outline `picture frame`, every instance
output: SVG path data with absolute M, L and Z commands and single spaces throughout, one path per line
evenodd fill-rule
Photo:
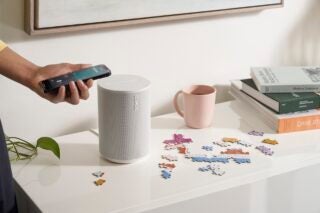
M 86 30 L 117 27 L 142 24 L 178 20 L 194 18 L 207 17 L 217 15 L 261 10 L 270 8 L 283 7 L 283 0 L 191 0 L 170 0 L 170 6 L 166 5 L 163 0 L 132 0 L 128 1 L 114 0 L 53 0 L 25 0 L 25 30 L 28 34 L 33 35 L 68 32 Z

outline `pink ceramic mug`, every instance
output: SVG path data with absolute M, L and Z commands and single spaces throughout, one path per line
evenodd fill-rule
M 216 90 L 214 87 L 205 85 L 193 85 L 185 88 L 177 92 L 174 98 L 174 106 L 178 114 L 184 118 L 186 125 L 192 128 L 204 128 L 209 126 L 212 124 L 214 111 L 216 94 Z M 184 111 L 181 110 L 178 104 L 178 98 L 180 94 L 183 94 L 183 105 Z

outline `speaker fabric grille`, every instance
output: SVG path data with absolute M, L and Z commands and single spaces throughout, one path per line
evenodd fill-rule
M 147 155 L 149 151 L 150 119 L 151 114 L 150 114 L 149 91 L 148 89 L 141 90 L 137 92 L 114 92 L 106 89 L 98 85 L 98 96 L 99 130 L 99 146 L 102 156 L 112 161 L 127 162 L 141 158 Z

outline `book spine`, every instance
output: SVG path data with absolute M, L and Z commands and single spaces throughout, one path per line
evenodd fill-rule
M 280 102 L 279 105 L 279 114 L 282 114 L 294 112 L 303 111 L 307 110 L 320 108 L 320 101 L 318 96 L 315 97 L 305 98 L 304 99 L 287 101 L 285 102 Z
M 278 127 L 278 133 L 286 133 L 290 132 L 307 130 L 320 129 L 320 115 L 311 115 L 313 116 L 308 116 L 292 118 L 283 119 L 279 120 Z
M 259 91 L 263 93 L 286 93 L 305 92 L 320 92 L 320 85 L 311 85 L 313 86 L 307 85 L 276 85 L 272 86 L 260 85 L 260 87 L 258 87 Z

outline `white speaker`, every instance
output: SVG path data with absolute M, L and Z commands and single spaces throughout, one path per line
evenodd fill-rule
M 133 75 L 112 75 L 110 77 L 98 80 L 98 109 L 99 131 L 99 148 L 101 155 L 106 159 L 118 163 L 131 163 L 147 155 L 149 151 L 149 142 L 150 128 L 151 124 L 150 119 L 151 115 L 149 97 L 150 82 L 146 79 L 142 77 Z

